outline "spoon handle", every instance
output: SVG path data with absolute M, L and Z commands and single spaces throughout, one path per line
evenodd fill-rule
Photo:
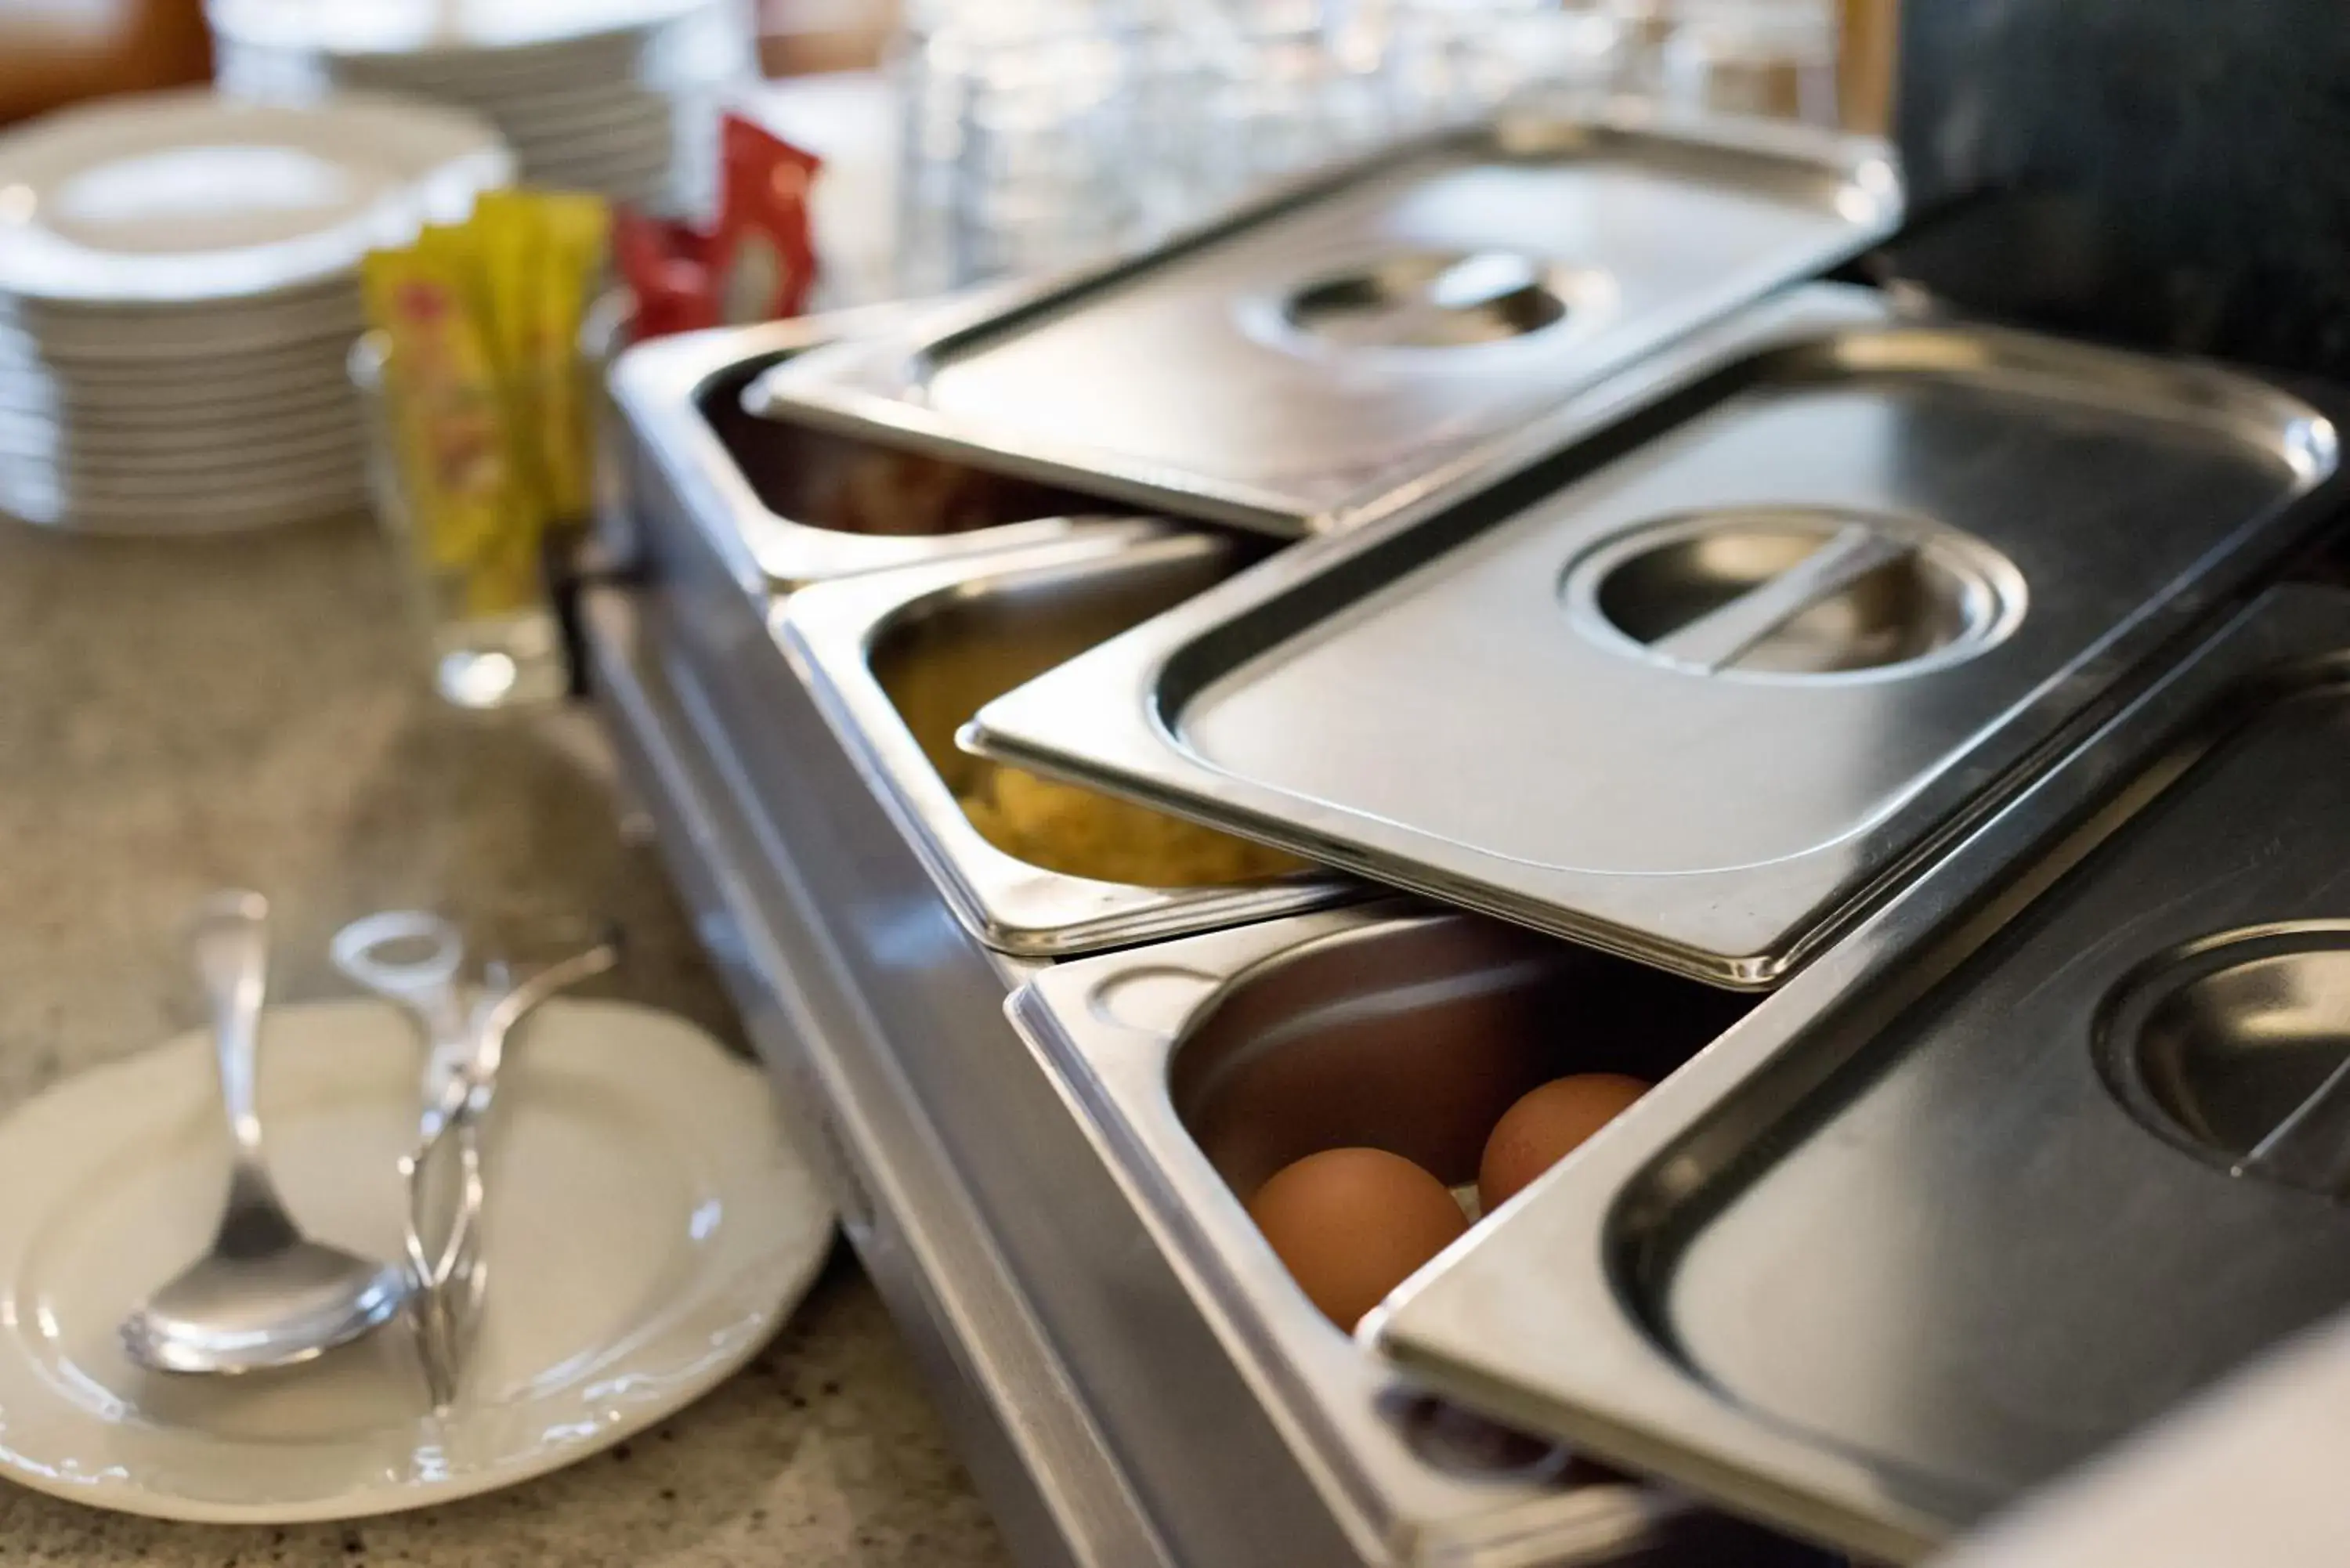
M 256 1093 L 259 1022 L 265 992 L 268 944 L 266 900 L 256 892 L 229 891 L 210 896 L 200 907 L 190 939 L 192 955 L 211 1005 L 221 1091 L 234 1152 L 228 1227 L 236 1224 L 238 1210 L 261 1206 L 278 1208 L 262 1165 L 262 1138 Z

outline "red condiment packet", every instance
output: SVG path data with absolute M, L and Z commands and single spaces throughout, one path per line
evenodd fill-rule
M 808 197 L 822 160 L 741 116 L 729 114 L 722 126 L 723 194 L 720 218 L 708 255 L 723 315 L 733 321 L 781 319 L 803 313 L 817 275 Z
M 707 259 L 708 239 L 684 224 L 651 218 L 624 208 L 614 216 L 611 242 L 614 267 L 635 304 L 630 336 L 641 339 L 722 325 L 718 296 Z
M 722 123 L 722 210 L 712 232 L 623 210 L 614 219 L 611 245 L 616 270 L 636 304 L 631 335 L 639 339 L 727 324 L 785 318 L 803 314 L 818 272 L 807 194 L 822 161 L 742 117 L 729 114 Z

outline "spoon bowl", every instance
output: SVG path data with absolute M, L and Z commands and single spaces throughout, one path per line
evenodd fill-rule
M 231 1177 L 221 1221 L 207 1253 L 139 1304 L 120 1326 L 120 1342 L 133 1361 L 156 1371 L 186 1374 L 239 1374 L 303 1363 L 363 1334 L 399 1312 L 411 1289 L 407 1272 L 302 1236 L 265 1172 L 255 1094 L 259 1021 L 266 988 L 267 904 L 257 893 L 227 891 L 206 899 L 194 924 L 190 945 L 212 1006 L 223 1101 L 234 1147 Z
M 297 1239 L 292 1245 L 243 1259 L 211 1252 L 151 1295 L 121 1326 L 125 1348 L 136 1362 L 151 1369 L 172 1373 L 232 1375 L 298 1365 L 358 1338 L 384 1324 L 400 1311 L 411 1289 L 405 1269 L 378 1263 L 321 1242 Z

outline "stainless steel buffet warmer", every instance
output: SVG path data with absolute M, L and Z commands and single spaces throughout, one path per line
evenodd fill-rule
M 1693 280 L 1610 225 L 1503 236 L 1479 202 L 1415 240 L 1438 254 L 1532 254 L 1536 276 L 1575 277 L 1600 235 L 1617 300 L 1647 305 L 1588 337 L 1571 314 L 1509 319 L 1528 375 L 1412 444 L 1433 367 L 1496 346 L 1437 329 L 1443 278 L 1400 303 L 1340 291 L 1346 331 L 1409 329 L 1405 346 L 1307 351 L 1265 337 L 1265 234 L 1317 222 L 1347 242 L 1274 248 L 1302 284 L 1396 196 L 1387 173 L 1336 179 L 1231 228 L 960 321 L 955 369 L 1021 363 L 993 426 L 857 380 L 935 335 L 893 322 L 786 365 L 824 325 L 703 335 L 626 358 L 612 379 L 624 427 L 636 569 L 586 603 L 597 686 L 705 941 L 839 1189 L 847 1228 L 931 1373 L 983 1488 L 1024 1557 L 1125 1564 L 1818 1563 L 1818 1550 L 1597 1468 L 1591 1455 L 1825 1541 L 1899 1558 L 2346 1297 L 2323 1262 L 2325 1052 L 2262 1054 L 2260 1023 L 2324 989 L 2327 652 L 2350 648 L 2350 609 L 2300 589 L 2243 607 L 2339 503 L 2334 407 L 2234 372 L 1903 312 L 1870 290 L 1804 283 L 1865 239 L 1798 224 L 1773 277 Z M 1422 1162 L 1448 1183 L 1515 1094 L 1564 1072 L 1612 1069 L 1663 1084 L 1586 1149 L 1439 1257 L 1373 1322 L 1400 1366 L 1319 1316 L 1243 1205 L 1270 1170 L 1315 1149 L 1361 1142 Z M 980 828 L 954 711 L 1000 759 L 1436 898 L 1375 898 L 1321 872 L 1147 888 L 1009 856 Z M 1724 171 L 1783 161 L 1718 128 L 1665 144 L 1617 124 L 1439 143 L 1427 188 L 1447 189 L 1465 148 L 1559 187 L 1751 216 Z M 1391 417 L 1376 472 L 1355 460 L 1275 471 L 1267 445 L 993 441 L 1003 424 L 1230 398 L 1289 425 Z M 1172 296 L 1182 309 L 1116 352 L 1087 356 L 1052 333 L 1102 308 Z M 2184 1289 L 2192 1349 L 2137 1324 L 2130 1292 Z M 2100 1217 L 2132 1254 L 2108 1271 L 2078 1261 Z M 2244 770 L 2303 781 L 2293 798 L 2246 805 Z M 2220 888 L 2201 856 L 2283 869 Z M 1224 524 L 1322 535 L 1278 551 Z M 2165 1240 L 2147 1229 L 2168 1203 L 2192 1228 Z

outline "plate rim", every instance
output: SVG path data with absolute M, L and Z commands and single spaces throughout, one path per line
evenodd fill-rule
M 309 103 L 255 101 L 197 88 L 138 94 L 68 108 L 0 133 L 0 185 L 17 184 L 36 192 L 54 185 L 78 156 L 88 163 L 120 157 L 140 144 L 151 151 L 235 136 L 239 123 L 286 128 L 284 140 L 332 161 L 362 142 L 396 165 L 397 181 L 369 206 L 322 228 L 269 242 L 170 250 L 109 250 L 19 223 L 15 228 L 25 249 L 0 244 L 0 294 L 56 303 L 187 306 L 265 300 L 354 273 L 363 252 L 386 241 L 404 213 L 411 221 L 456 217 L 460 200 L 513 181 L 515 161 L 490 120 L 477 113 L 436 102 L 364 91 L 338 92 Z M 229 279 L 188 277 L 207 266 L 232 266 Z M 11 223 L 0 216 L 0 238 L 11 234 Z

